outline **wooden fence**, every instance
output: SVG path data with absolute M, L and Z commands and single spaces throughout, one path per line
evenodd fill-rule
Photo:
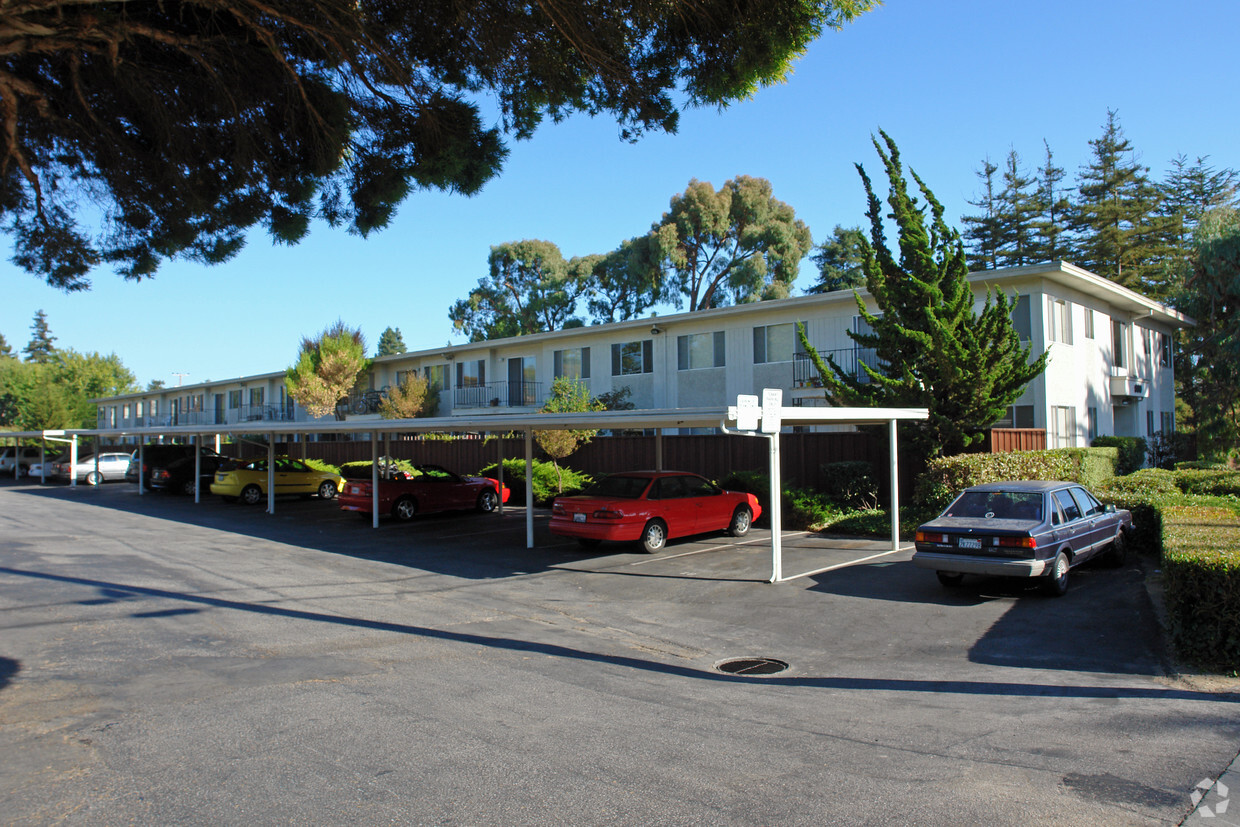
M 1020 451 L 1038 451 L 1046 449 L 1046 433 L 1045 429 L 1027 428 L 1019 429 L 990 429 L 983 444 L 982 452 L 989 453 L 1000 453 Z

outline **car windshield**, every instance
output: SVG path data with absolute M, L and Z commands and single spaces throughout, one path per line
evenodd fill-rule
M 943 516 L 950 517 L 1026 520 L 1042 520 L 1042 494 L 1032 492 L 966 491 L 944 512 Z
M 615 475 L 603 478 L 584 492 L 588 496 L 627 499 L 635 499 L 639 498 L 650 482 L 648 477 Z

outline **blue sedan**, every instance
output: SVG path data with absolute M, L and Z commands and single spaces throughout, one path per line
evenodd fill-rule
M 1100 555 L 1116 567 L 1124 562 L 1127 537 L 1133 526 L 1131 512 L 1103 504 L 1080 484 L 1058 481 L 1010 481 L 976 486 L 963 491 L 939 517 L 917 529 L 913 563 L 936 571 L 939 581 L 947 586 L 959 585 L 965 574 L 1045 579 L 1045 590 L 1058 597 L 1067 591 L 1069 570 Z

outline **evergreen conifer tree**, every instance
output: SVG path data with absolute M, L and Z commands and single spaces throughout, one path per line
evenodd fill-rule
M 7 342 L 3 334 L 0 334 L 0 357 L 15 358 L 11 347 Z
M 1034 195 L 1034 206 L 1036 215 L 1033 221 L 1034 234 L 1029 259 L 1031 263 L 1070 260 L 1073 256 L 1070 243 L 1066 235 L 1067 228 L 1066 224 L 1070 203 L 1066 189 L 1060 186 L 1066 175 L 1064 168 L 1055 165 L 1049 143 L 1044 140 L 1045 156 L 1044 164 L 1037 169 L 1037 185 Z
M 51 336 L 45 312 L 41 309 L 36 312 L 31 328 L 32 332 L 32 338 L 22 352 L 26 355 L 26 361 L 43 364 L 51 361 L 56 349 L 53 343 L 57 337 Z
M 832 404 L 924 407 L 930 409 L 929 421 L 913 425 L 904 449 L 921 458 L 959 453 L 982 439 L 984 429 L 996 421 L 1045 367 L 1047 354 L 1031 361 L 1031 348 L 1022 348 L 1010 316 L 1014 302 L 1002 294 L 988 295 L 980 313 L 973 313 L 974 295 L 967 278 L 969 272 L 959 233 L 945 224 L 943 206 L 919 177 L 910 171 L 927 204 L 921 207 L 909 193 L 895 141 L 880 131 L 886 149 L 873 139 L 890 183 L 887 201 L 899 232 L 899 260 L 887 246 L 882 206 L 861 164 L 856 165 L 867 194 L 871 239 L 864 245 L 866 288 L 877 304 L 878 314 L 870 313 L 858 294 L 858 310 L 873 332 L 847 334 L 860 346 L 876 354 L 875 364 L 863 364 L 865 381 L 844 370 L 830 357 L 824 362 L 810 344 L 802 326 L 798 329 L 801 346 L 814 362 Z
M 997 265 L 1001 267 L 1023 266 L 1033 262 L 1035 223 L 1037 200 L 1031 189 L 1035 181 L 1021 169 L 1020 159 L 1015 149 L 1011 149 L 1007 157 L 1002 178 L 1004 186 L 998 196 L 996 217 Z
M 407 351 L 401 332 L 398 328 L 393 328 L 389 326 L 383 332 L 380 337 L 377 347 L 377 356 L 383 356 L 399 354 Z
M 995 174 L 999 168 L 986 157 L 983 162 L 983 166 L 975 173 L 984 185 L 979 200 L 967 202 L 982 211 L 978 216 L 963 216 L 961 220 L 966 226 L 963 236 L 969 245 L 968 260 L 969 267 L 974 270 L 995 269 L 998 265 L 997 261 L 999 245 L 998 197 L 996 191 Z
M 805 290 L 807 294 L 817 294 L 862 286 L 866 278 L 862 269 L 864 236 L 860 227 L 845 227 L 836 225 L 829 239 L 816 247 L 811 259 L 819 268 L 819 278 L 817 282 Z

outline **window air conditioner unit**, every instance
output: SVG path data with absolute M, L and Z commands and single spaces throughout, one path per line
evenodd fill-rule
M 1144 395 L 1145 391 L 1144 383 L 1140 382 L 1134 382 L 1132 386 L 1133 394 L 1139 396 Z

